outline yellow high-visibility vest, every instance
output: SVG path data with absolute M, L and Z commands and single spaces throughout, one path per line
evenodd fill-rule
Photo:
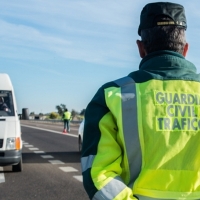
M 64 111 L 63 118 L 63 119 L 70 120 L 71 118 L 71 112 L 67 111 L 65 113 Z

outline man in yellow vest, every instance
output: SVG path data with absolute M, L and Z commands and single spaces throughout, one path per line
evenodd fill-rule
M 142 200 L 158 200 L 165 199 L 169 200 L 186 199 L 200 199 L 200 75 L 196 73 L 196 67 L 192 63 L 185 59 L 188 49 L 188 44 L 185 38 L 185 33 L 187 25 L 184 7 L 178 4 L 166 2 L 148 3 L 143 9 L 141 13 L 138 33 L 142 40 L 137 40 L 138 49 L 142 60 L 139 66 L 139 70 L 132 72 L 128 76 L 105 84 L 100 88 L 86 108 L 81 162 L 82 166 L 83 183 L 86 191 L 90 199 L 96 200 L 100 200 L 104 199 L 125 200 L 137 199 Z
M 71 112 L 68 111 L 68 109 L 65 109 L 65 113 L 64 111 L 62 119 L 64 120 L 64 128 L 63 133 L 69 133 L 70 131 L 70 124 L 71 116 Z

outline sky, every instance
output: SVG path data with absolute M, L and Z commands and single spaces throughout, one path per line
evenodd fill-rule
M 105 83 L 122 77 L 127 75 L 131 72 L 137 70 L 141 59 L 139 55 L 136 40 L 140 38 L 137 33 L 142 8 L 147 4 L 156 1 L 142 0 L 34 0 L 0 0 L 0 73 L 5 73 L 9 75 L 13 85 L 17 101 L 18 113 L 22 113 L 22 108 L 28 108 L 29 113 L 34 112 L 34 114 L 56 112 L 56 105 L 65 104 L 69 111 L 73 109 L 79 112 L 86 108 L 88 104 L 98 89 Z M 188 27 L 186 34 L 186 38 L 189 45 L 189 51 L 186 58 L 195 64 L 197 68 L 197 73 L 200 73 L 200 65 L 199 52 L 200 42 L 199 38 L 200 34 L 200 14 L 199 10 L 200 4 L 199 0 L 175 0 L 172 2 L 182 4 L 185 8 Z M 166 1 L 159 0 L 161 3 Z

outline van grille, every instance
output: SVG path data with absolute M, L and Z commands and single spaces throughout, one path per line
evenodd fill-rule
M 0 139 L 0 148 L 2 148 L 3 144 L 3 139 Z

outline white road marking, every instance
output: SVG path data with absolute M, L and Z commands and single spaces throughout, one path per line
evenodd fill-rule
M 52 164 L 65 164 L 65 163 L 59 160 L 47 160 Z
M 33 152 L 37 154 L 46 153 L 44 151 L 35 151 Z
M 73 176 L 74 178 L 81 182 L 83 182 L 83 177 L 81 176 Z
M 1 173 L 0 174 L 0 183 L 6 182 L 5 181 L 5 177 L 3 172 Z M 0 167 L 0 171 L 3 171 L 3 167 Z
M 23 145 L 28 145 L 30 143 L 24 142 L 23 141 Z
M 40 150 L 37 148 L 29 148 L 29 150 Z
M 78 170 L 72 167 L 59 167 L 62 171 L 67 172 L 77 172 Z M 23 126 L 36 129 L 43 130 L 55 133 L 62 134 L 64 133 L 62 133 L 57 131 L 53 131 L 48 129 L 46 129 L 35 127 L 24 125 L 20 125 Z M 47 161 L 51 163 L 52 164 L 65 164 L 65 163 L 59 160 L 49 160 Z M 72 176 L 76 179 L 81 182 L 83 182 L 83 179 L 82 175 L 78 175 L 80 176 Z M 3 182 L 5 182 L 4 174 L 3 173 L 1 174 L 0 172 L 0 183 Z M 41 155 L 41 157 L 45 159 L 48 158 L 54 158 L 53 156 L 49 155 Z M 27 145 L 30 143 L 23 142 L 24 146 L 27 147 L 33 147 L 33 145 Z M 64 135 L 75 137 L 79 137 L 77 135 L 73 135 L 73 134 L 68 133 Z M 34 151 L 34 153 L 46 153 L 43 151 Z M 38 148 L 28 148 L 31 150 L 38 150 Z M 0 169 L 1 171 L 1 166 Z M 2 169 L 3 171 L 3 168 Z
M 42 128 L 36 127 L 26 125 L 22 125 L 21 123 L 21 127 L 22 126 L 35 129 L 49 131 L 47 132 L 51 132 L 64 135 L 74 137 L 78 137 L 78 135 L 70 134 L 71 133 L 63 134 L 62 132 L 56 131 L 51 130 Z
M 23 145 L 26 147 L 33 147 L 33 145 Z
M 41 155 L 41 157 L 46 159 L 47 158 L 55 158 L 53 156 L 49 155 Z
M 78 171 L 78 170 L 72 167 L 59 167 L 62 171 L 67 172 L 74 172 Z

